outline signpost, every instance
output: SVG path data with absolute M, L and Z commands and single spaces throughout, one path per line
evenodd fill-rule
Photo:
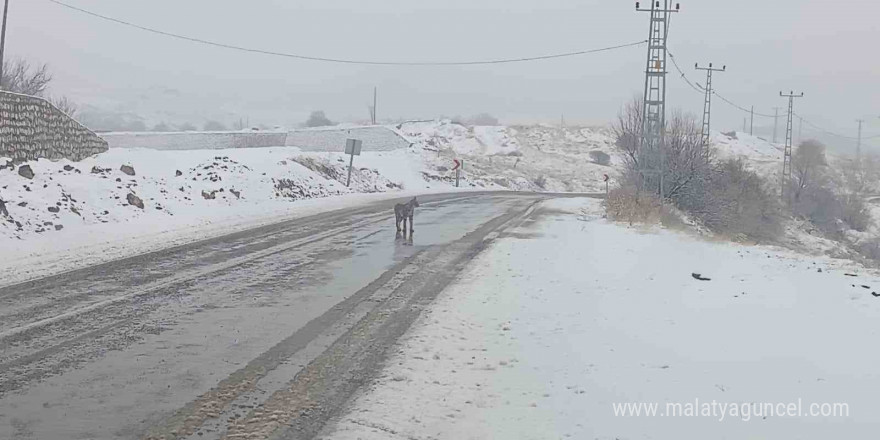
M 609 191 L 609 182 L 610 178 L 609 178 L 608 174 L 603 174 L 603 181 L 605 182 L 606 190 L 606 200 L 608 199 Z
M 350 161 L 346 186 L 348 187 L 350 184 L 351 175 L 353 164 L 353 159 L 355 155 L 360 155 L 362 146 L 362 141 L 355 139 L 347 139 L 344 152 L 350 155 Z
M 458 159 L 454 159 L 455 167 L 452 169 L 456 171 L 456 187 L 459 187 L 460 174 L 462 165 L 463 165 L 463 160 Z

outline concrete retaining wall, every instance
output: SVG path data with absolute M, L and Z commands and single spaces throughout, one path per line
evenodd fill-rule
M 104 133 L 100 135 L 108 142 L 110 148 L 145 148 L 159 150 L 193 150 L 270 147 L 277 146 L 284 146 L 287 135 L 287 132 L 187 132 L 157 133 L 145 132 L 143 133 Z
M 90 156 L 107 151 L 108 147 L 107 143 L 93 132 L 65 114 L 43 98 L 0 91 L 0 157 L 8 157 L 18 162 L 41 158 L 58 159 L 66 158 L 71 160 L 78 161 Z
M 372 126 L 370 127 L 336 128 L 329 128 L 294 130 L 288 133 L 286 145 L 297 147 L 305 151 L 343 152 L 346 139 L 351 138 L 363 140 L 362 151 L 387 151 L 409 147 L 410 143 L 396 132 L 388 127 L 380 126 Z
M 333 127 L 297 130 L 286 132 L 191 132 L 157 133 L 146 132 L 140 133 L 104 133 L 100 135 L 109 143 L 110 148 L 144 148 L 162 150 L 186 150 L 248 148 L 283 146 L 298 147 L 304 151 L 317 152 L 336 152 L 343 151 L 346 139 L 351 138 L 362 139 L 364 151 L 386 151 L 409 147 L 410 143 L 391 128 L 380 126 L 340 128 Z

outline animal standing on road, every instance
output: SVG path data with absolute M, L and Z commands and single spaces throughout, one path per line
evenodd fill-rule
M 394 209 L 396 218 L 396 226 L 399 233 L 402 229 L 404 233 L 406 233 L 407 219 L 409 220 L 410 229 L 409 231 L 411 235 L 414 230 L 413 227 L 413 216 L 415 207 L 419 206 L 418 200 L 414 196 L 410 201 L 404 204 L 396 204 Z M 402 223 L 403 227 L 401 230 L 401 224 Z

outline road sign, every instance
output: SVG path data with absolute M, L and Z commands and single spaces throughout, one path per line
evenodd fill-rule
M 459 187 L 459 182 L 460 178 L 461 168 L 463 164 L 463 160 L 458 159 L 454 159 L 455 166 L 454 166 L 453 170 L 455 170 L 456 174 L 456 187 Z
M 346 139 L 345 151 L 344 149 L 345 154 L 356 155 L 360 155 L 362 147 L 362 141 L 355 139 Z
M 458 170 L 461 166 L 462 162 L 460 160 L 456 159 L 454 159 L 455 167 L 454 165 L 453 170 Z
M 610 178 L 609 178 L 608 174 L 603 174 L 603 180 L 604 182 L 608 182 Z
M 345 154 L 350 154 L 350 162 L 348 172 L 348 176 L 346 186 L 348 187 L 350 184 L 351 174 L 353 166 L 353 159 L 355 155 L 360 155 L 362 146 L 362 141 L 355 139 L 347 139 L 345 147 Z

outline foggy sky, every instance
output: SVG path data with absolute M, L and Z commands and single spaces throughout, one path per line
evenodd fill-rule
M 303 121 L 311 110 L 322 109 L 334 120 L 366 119 L 374 84 L 380 88 L 379 118 L 412 118 L 490 113 L 507 122 L 558 122 L 562 114 L 571 122 L 602 124 L 612 120 L 623 102 L 642 91 L 645 50 L 644 46 L 573 58 L 509 65 L 455 67 L 386 67 L 327 64 L 236 52 L 175 40 L 96 19 L 43 0 L 10 0 L 6 53 L 50 64 L 55 76 L 52 93 L 69 95 L 81 103 L 142 114 L 154 122 L 158 119 L 219 119 L 228 124 L 240 117 L 263 123 L 290 125 Z M 623 0 L 380 0 L 236 0 L 65 0 L 69 3 L 106 15 L 171 32 L 243 46 L 315 56 L 394 61 L 453 61 L 529 56 L 588 49 L 638 41 L 647 38 L 648 14 L 634 12 L 634 2 Z M 783 89 L 807 94 L 796 102 L 796 111 L 813 122 L 855 137 L 857 117 L 867 119 L 864 135 L 880 134 L 880 63 L 878 52 L 880 3 L 873 1 L 693 0 L 681 2 L 682 12 L 672 18 L 669 47 L 691 79 L 703 81 L 702 73 L 693 70 L 694 62 L 726 64 L 729 71 L 715 75 L 716 90 L 739 104 L 767 113 L 787 104 L 777 93 Z M 699 115 L 702 111 L 702 96 L 681 82 L 670 65 L 668 104 Z M 716 100 L 713 129 L 742 129 L 744 114 Z M 756 118 L 756 125 L 772 125 L 772 120 Z

